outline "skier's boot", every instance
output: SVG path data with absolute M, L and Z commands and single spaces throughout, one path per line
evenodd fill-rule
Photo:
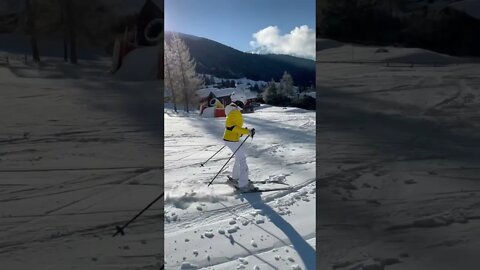
M 258 190 L 258 187 L 254 186 L 249 180 L 249 183 L 247 185 L 240 187 L 241 186 L 236 186 L 238 187 L 237 189 L 241 192 L 247 192 L 254 191 Z
M 232 178 L 231 176 L 227 176 L 229 182 L 230 182 L 236 186 L 238 186 L 238 181 L 239 179 Z
M 238 180 L 240 179 L 232 178 L 231 176 L 227 176 L 228 180 L 230 181 L 237 186 L 238 186 Z M 248 180 L 249 184 L 253 184 L 253 183 L 250 179 Z

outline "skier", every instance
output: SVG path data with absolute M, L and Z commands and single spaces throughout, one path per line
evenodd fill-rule
M 235 153 L 235 160 L 232 175 L 232 179 L 238 182 L 238 188 L 242 191 L 246 191 L 250 189 L 249 180 L 249 175 L 245 152 L 243 147 L 239 141 L 240 137 L 248 134 L 253 137 L 255 133 L 255 129 L 243 128 L 243 119 L 241 111 L 243 108 L 245 99 L 243 95 L 233 92 L 230 97 L 231 99 L 231 103 L 225 107 L 226 120 L 225 125 L 225 130 L 223 138 L 225 145 L 231 149 L 232 153 Z

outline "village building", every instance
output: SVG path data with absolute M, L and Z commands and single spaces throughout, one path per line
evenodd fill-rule
M 244 86 L 246 85 L 238 85 L 234 88 L 223 88 L 209 87 L 198 90 L 197 93 L 199 100 L 199 104 L 201 112 L 207 107 L 217 107 L 215 100 L 217 100 L 221 103 L 223 107 L 231 103 L 230 95 L 235 92 L 243 94 L 246 98 L 243 110 L 244 113 L 253 113 L 257 98 L 257 93 L 251 91 Z M 217 115 L 221 115 L 221 113 L 217 113 Z

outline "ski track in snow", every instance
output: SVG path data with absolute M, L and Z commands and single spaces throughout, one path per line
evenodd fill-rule
M 259 187 L 285 187 L 285 183 L 291 186 L 291 190 L 261 193 L 239 194 L 226 183 L 226 176 L 233 166 L 233 159 L 211 186 L 207 187 L 208 183 L 231 155 L 230 149 L 224 149 L 202 167 L 199 166 L 224 145 L 222 140 L 225 118 L 213 119 L 201 118 L 196 114 L 174 113 L 170 108 L 165 111 L 165 210 L 166 257 L 165 261 L 166 269 L 247 269 L 256 267 L 260 269 L 315 269 L 315 125 L 315 113 L 299 109 L 262 106 L 254 114 L 244 114 L 244 126 L 256 128 L 257 134 L 253 140 L 249 139 L 245 144 L 251 181 L 265 181 Z

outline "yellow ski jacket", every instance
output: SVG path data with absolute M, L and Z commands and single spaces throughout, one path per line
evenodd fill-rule
M 243 128 L 243 118 L 241 113 L 238 108 L 235 107 L 237 106 L 232 106 L 236 108 L 234 108 L 230 111 L 228 113 L 225 124 L 225 130 L 223 138 L 226 141 L 238 142 L 240 137 L 243 135 L 249 134 L 249 130 L 247 128 Z M 227 106 L 231 106 L 233 105 L 229 105 Z

